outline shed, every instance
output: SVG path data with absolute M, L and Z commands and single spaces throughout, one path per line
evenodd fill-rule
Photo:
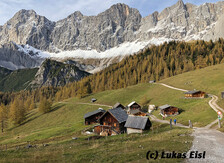
M 97 123 L 99 118 L 103 115 L 106 111 L 100 108 L 99 109 L 91 112 L 86 113 L 84 116 L 85 121 L 85 125 L 89 125 L 95 123 Z
M 198 90 L 191 90 L 193 91 L 188 91 L 184 93 L 186 98 L 204 98 L 206 93 Z
M 224 99 L 224 92 L 221 92 L 221 98 Z
M 151 126 L 151 122 L 148 117 L 144 116 L 146 117 L 132 116 L 128 116 L 128 118 L 125 124 L 125 126 L 127 129 L 127 134 L 136 133 L 141 133 L 145 130 L 149 130 Z
M 171 106 L 167 104 L 162 106 L 161 106 L 158 108 L 162 111 L 160 111 L 162 115 L 162 116 L 166 116 L 177 115 L 179 114 L 179 109 L 177 107 Z
M 94 102 L 98 100 L 94 98 L 93 98 L 92 97 L 91 102 Z
M 113 108 L 117 108 L 122 107 L 120 108 L 125 109 L 125 107 L 121 104 L 118 102 L 113 106 Z
M 151 84 L 156 82 L 154 81 L 156 80 L 150 80 L 149 83 L 151 83 Z
M 109 110 L 102 115 L 99 119 L 99 121 L 100 125 L 94 127 L 94 132 L 96 132 L 98 134 L 107 130 L 110 136 L 110 133 L 112 133 L 112 130 L 119 134 L 119 133 L 123 133 L 125 132 L 125 128 L 124 126 L 126 121 L 128 117 L 127 113 L 120 107 L 118 108 L 114 108 Z M 108 127 L 109 126 L 111 127 Z
M 130 111 L 133 110 L 141 110 L 141 106 L 137 103 L 134 101 L 132 102 L 128 105 L 128 110 L 127 111 L 129 115 L 130 113 Z

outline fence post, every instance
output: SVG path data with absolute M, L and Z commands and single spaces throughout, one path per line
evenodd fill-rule
M 170 127 L 172 130 L 172 119 L 170 119 Z
M 191 120 L 189 120 L 189 128 L 193 128 L 193 126 Z

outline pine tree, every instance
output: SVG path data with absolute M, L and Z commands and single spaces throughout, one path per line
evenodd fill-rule
M 3 104 L 1 104 L 0 109 L 0 115 L 1 129 L 2 133 L 3 133 L 5 128 L 6 128 L 7 123 L 6 123 L 8 115 L 7 107 Z
M 29 110 L 32 110 L 36 108 L 36 106 L 34 102 L 34 100 L 32 100 L 30 105 Z
M 25 119 L 25 108 L 22 100 L 19 100 L 19 98 L 16 98 L 12 104 L 11 103 L 10 110 L 10 117 L 11 121 L 15 124 L 21 124 Z
M 47 113 L 51 111 L 52 103 L 52 102 L 48 100 L 44 97 L 42 97 L 40 103 L 39 107 L 39 111 L 42 113 Z

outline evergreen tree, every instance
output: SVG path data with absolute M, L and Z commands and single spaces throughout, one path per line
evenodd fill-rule
M 51 111 L 52 103 L 52 102 L 48 100 L 44 97 L 42 97 L 40 103 L 39 107 L 39 111 L 42 113 L 47 113 Z
M 0 115 L 1 129 L 1 130 L 3 134 L 5 127 L 6 129 L 7 121 L 6 123 L 8 115 L 7 107 L 3 104 L 1 104 L 0 107 Z
M 25 119 L 25 108 L 22 100 L 19 100 L 19 98 L 16 98 L 13 102 L 10 107 L 10 117 L 11 121 L 15 124 L 22 124 L 22 123 Z

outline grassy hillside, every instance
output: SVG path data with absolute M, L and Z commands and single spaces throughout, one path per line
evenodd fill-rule
M 35 68 L 31 69 L 23 69 L 14 71 L 4 76 L 0 76 L 0 90 L 5 92 L 10 91 L 16 91 L 25 89 L 34 78 L 36 73 L 38 70 L 38 68 Z
M 172 77 L 161 81 L 163 83 L 164 83 L 181 88 L 192 90 L 193 89 L 201 90 L 206 92 L 209 93 L 217 95 L 219 98 L 219 103 L 223 108 L 224 106 L 224 100 L 221 100 L 221 92 L 224 91 L 224 64 L 220 64 L 220 65 L 211 66 L 206 68 L 189 72 Z
M 95 103 L 102 104 L 113 105 L 117 102 L 121 102 L 122 104 L 126 105 L 132 101 L 140 102 L 145 96 L 151 103 L 159 106 L 167 103 L 181 108 L 185 111 L 176 117 L 179 122 L 187 125 L 189 119 L 191 119 L 195 126 L 204 126 L 213 121 L 215 118 L 216 113 L 207 105 L 208 99 L 196 100 L 189 100 L 183 99 L 183 93 L 178 91 L 167 88 L 159 85 L 147 84 L 139 84 L 128 88 L 97 93 L 82 99 L 72 98 L 65 101 L 54 104 L 53 110 L 49 113 L 42 115 L 36 110 L 31 111 L 27 116 L 28 117 L 26 121 L 23 125 L 16 127 L 10 126 L 7 132 L 0 136 L 0 143 L 4 149 L 7 143 L 8 151 L 0 153 L 1 161 L 9 161 L 14 162 L 21 161 L 26 161 L 30 160 L 35 161 L 46 161 L 49 159 L 52 161 L 57 160 L 66 162 L 73 161 L 85 162 L 91 160 L 94 162 L 115 162 L 120 160 L 124 162 L 129 161 L 145 161 L 145 155 L 148 150 L 171 151 L 176 150 L 184 152 L 188 150 L 191 146 L 192 137 L 189 136 L 192 130 L 175 128 L 171 130 L 168 125 L 162 125 L 157 123 L 153 123 L 152 130 L 142 135 L 122 135 L 88 141 L 86 140 L 87 136 L 80 134 L 83 130 L 92 126 L 85 126 L 83 117 L 85 113 L 99 108 L 99 106 L 95 106 L 78 104 L 80 102 L 86 102 L 90 103 L 90 99 L 94 97 L 98 101 Z M 35 144 L 39 147 L 36 149 L 23 149 L 29 142 Z M 43 143 L 51 144 L 47 147 L 42 147 Z M 71 140 L 72 137 L 78 137 L 78 140 Z M 110 109 L 107 107 L 101 107 L 105 109 Z M 168 160 L 171 162 L 175 160 Z M 122 150 L 122 156 L 120 153 Z
M 83 117 L 85 113 L 94 110 L 102 106 L 87 105 L 79 103 L 90 103 L 90 98 L 96 98 L 98 104 L 102 104 L 113 105 L 117 102 L 127 105 L 133 101 L 140 103 L 145 96 L 149 100 L 149 104 L 154 104 L 158 106 L 166 104 L 177 106 L 183 110 L 181 114 L 175 117 L 179 123 L 188 125 L 188 120 L 192 121 L 194 126 L 202 127 L 212 122 L 217 118 L 217 114 L 209 107 L 208 102 L 211 98 L 201 99 L 185 99 L 183 92 L 173 90 L 157 84 L 151 84 L 145 83 L 121 89 L 104 91 L 99 93 L 93 94 L 82 99 L 72 98 L 62 102 L 55 103 L 51 112 L 46 114 L 41 114 L 36 110 L 31 111 L 27 116 L 27 120 L 23 125 L 15 127 L 9 125 L 8 131 L 0 136 L 0 150 L 5 149 L 5 145 L 7 144 L 8 151 L 4 151 L 0 153 L 0 161 L 11 162 L 19 162 L 34 161 L 38 162 L 51 161 L 68 162 L 72 161 L 77 162 L 88 162 L 92 160 L 92 162 L 118 162 L 136 161 L 145 162 L 145 155 L 148 150 L 170 151 L 177 150 L 182 152 L 186 151 L 191 147 L 192 137 L 188 135 L 193 131 L 186 129 L 175 128 L 171 130 L 168 125 L 162 125 L 157 123 L 153 123 L 152 130 L 141 135 L 137 134 L 131 135 L 125 135 L 127 134 L 87 141 L 88 135 L 83 135 L 82 131 L 92 126 L 85 126 Z M 178 75 L 161 81 L 159 81 L 173 86 L 190 90 L 197 89 L 220 96 L 220 92 L 224 90 L 223 78 L 224 68 L 224 64 L 222 64 Z M 37 145 L 37 148 L 27 149 L 23 149 L 28 143 Z M 159 111 L 155 111 L 154 114 L 159 117 Z M 72 137 L 77 137 L 79 140 L 72 140 Z M 43 147 L 46 142 L 50 146 Z M 167 160 L 166 161 L 174 162 L 178 160 Z M 223 99 L 218 102 L 223 105 Z M 101 108 L 109 109 L 107 106 Z

